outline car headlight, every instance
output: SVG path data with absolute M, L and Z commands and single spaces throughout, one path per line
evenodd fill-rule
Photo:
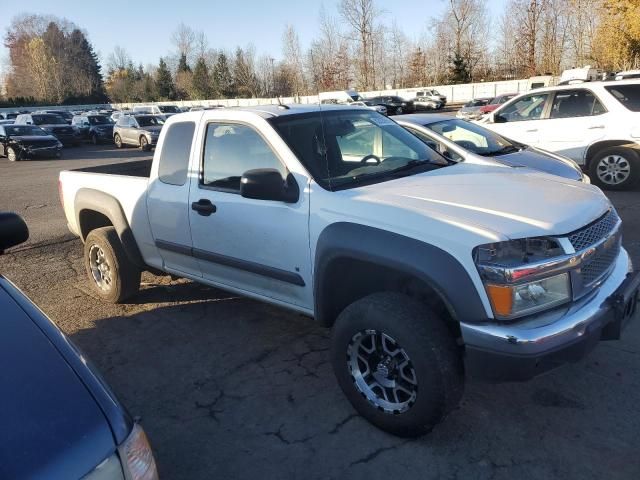
M 564 250 L 554 238 L 536 237 L 481 245 L 474 250 L 474 259 L 480 273 L 496 319 L 509 320 L 551 308 L 569 301 L 571 297 L 571 286 L 568 272 L 548 276 L 544 276 L 545 268 L 551 272 L 557 261 L 565 256 Z
M 152 451 L 146 436 L 142 428 L 137 424 L 135 424 L 129 436 L 119 448 L 120 456 L 123 468 L 126 472 L 125 477 L 131 480 L 158 480 L 158 475 L 156 466 Z

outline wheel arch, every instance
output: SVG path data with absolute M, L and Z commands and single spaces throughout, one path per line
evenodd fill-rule
M 448 326 L 459 336 L 459 321 L 464 320 L 481 321 L 487 319 L 487 313 L 475 287 L 464 267 L 450 254 L 439 248 L 417 240 L 387 231 L 351 223 L 336 223 L 326 228 L 319 237 L 316 251 L 314 277 L 314 305 L 315 317 L 322 326 L 331 326 L 341 311 L 349 304 L 372 293 L 387 291 L 399 292 L 420 300 L 445 317 Z
M 601 141 L 597 141 L 590 145 L 587 149 L 585 153 L 584 160 L 584 169 L 586 170 L 590 167 L 590 163 L 596 154 L 601 151 L 607 148 L 614 147 L 625 147 L 639 149 L 640 147 L 636 144 L 628 140 L 603 140 Z
M 74 204 L 76 215 L 76 220 L 81 239 L 83 243 L 92 229 L 108 226 L 113 226 L 117 233 L 129 260 L 143 270 L 145 265 L 129 224 L 120 203 L 112 195 L 93 189 L 83 188 L 77 191 Z

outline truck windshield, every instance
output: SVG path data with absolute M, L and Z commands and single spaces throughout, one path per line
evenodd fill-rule
M 377 112 L 357 110 L 342 110 L 336 111 L 284 115 L 268 119 L 271 124 L 294 152 L 316 181 L 326 190 L 338 190 L 385 181 L 446 166 L 448 161 L 398 124 Z

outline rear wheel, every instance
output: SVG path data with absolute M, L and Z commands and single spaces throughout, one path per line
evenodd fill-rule
M 333 328 L 331 351 L 332 364 L 340 386 L 355 409 L 364 417 L 379 428 L 398 436 L 417 436 L 427 433 L 457 406 L 463 391 L 463 374 L 462 361 L 455 342 L 442 319 L 438 318 L 428 307 L 404 295 L 393 293 L 377 293 L 354 302 L 340 314 Z
M 8 160 L 13 162 L 21 160 L 21 155 L 19 151 L 13 147 L 8 147 L 6 152 Z
M 92 134 L 91 139 L 93 145 L 98 145 L 99 141 L 98 142 L 98 138 L 96 134 Z
M 85 267 L 94 291 L 102 300 L 111 303 L 120 303 L 137 293 L 140 285 L 141 271 L 130 262 L 114 227 L 103 227 L 91 231 L 87 237 L 84 248 L 84 257 Z
M 396 113 L 398 115 L 402 115 L 403 113 L 403 109 L 402 107 L 398 107 L 397 106 L 395 114 Z
M 117 148 L 122 148 L 123 146 L 122 140 L 119 134 L 117 132 L 114 136 L 114 142 Z
M 599 151 L 593 156 L 589 164 L 589 173 L 592 181 L 597 185 L 604 189 L 615 190 L 625 190 L 635 185 L 640 177 L 640 156 L 637 150 L 629 147 L 610 147 Z

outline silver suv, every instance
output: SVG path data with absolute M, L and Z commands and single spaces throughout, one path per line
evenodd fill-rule
M 165 121 L 161 116 L 142 114 L 144 115 L 123 115 L 119 117 L 113 131 L 113 136 L 114 142 L 119 149 L 126 145 L 132 145 L 137 146 L 146 151 L 152 149 L 156 145 L 160 132 Z

